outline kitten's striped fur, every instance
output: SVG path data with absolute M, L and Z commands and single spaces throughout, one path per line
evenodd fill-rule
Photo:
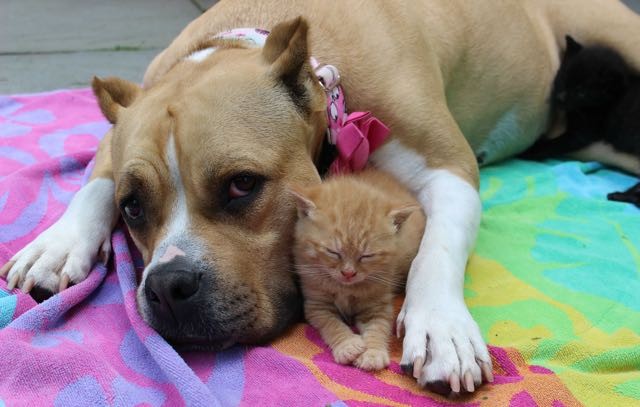
M 415 198 L 391 176 L 372 168 L 360 173 L 330 178 L 320 185 L 307 188 L 292 188 L 298 202 L 299 217 L 295 233 L 294 257 L 305 300 L 305 315 L 310 324 L 317 328 L 325 342 L 331 347 L 335 361 L 345 364 L 351 363 L 365 370 L 379 370 L 389 364 L 388 343 L 393 317 L 392 298 L 394 293 L 402 289 L 412 260 L 417 252 L 425 225 L 425 217 Z M 356 335 L 347 324 L 355 323 L 360 333 Z

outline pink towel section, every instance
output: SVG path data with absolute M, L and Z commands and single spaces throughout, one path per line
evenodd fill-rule
M 90 90 L 76 91 L 61 91 L 44 94 L 16 96 L 0 96 L 0 211 L 2 218 L 0 225 L 0 260 L 5 260 L 44 230 L 61 215 L 73 195 L 82 185 L 86 166 L 94 155 L 100 139 L 110 127 L 102 116 Z

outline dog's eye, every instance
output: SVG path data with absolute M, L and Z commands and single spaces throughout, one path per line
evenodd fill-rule
M 222 206 L 226 212 L 240 214 L 247 206 L 252 204 L 259 196 L 267 180 L 266 178 L 260 175 L 247 172 L 232 175 L 224 185 L 222 193 L 223 201 Z
M 229 198 L 234 199 L 244 197 L 250 194 L 255 188 L 257 184 L 257 180 L 255 176 L 249 175 L 241 175 L 231 180 L 229 187 Z
M 139 202 L 136 198 L 131 198 L 124 201 L 121 205 L 121 211 L 123 212 L 125 220 L 130 226 L 134 226 L 139 225 L 142 221 L 144 217 L 144 212 Z

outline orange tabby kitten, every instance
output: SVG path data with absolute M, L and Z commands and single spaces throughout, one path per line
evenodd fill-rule
M 373 169 L 369 169 L 357 174 L 333 177 L 319 185 L 307 188 L 295 188 L 291 191 L 297 198 L 299 219 L 296 226 L 294 252 L 296 271 L 300 277 L 306 318 L 320 333 L 324 341 L 330 346 L 335 360 L 342 364 L 351 364 L 366 370 L 379 370 L 389 365 L 388 345 L 393 319 L 392 297 L 403 286 L 411 263 L 416 254 L 425 227 L 425 217 L 414 197 L 391 176 Z M 354 322 L 360 333 L 356 335 L 347 324 Z

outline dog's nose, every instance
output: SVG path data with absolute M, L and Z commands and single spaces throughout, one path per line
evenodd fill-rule
M 172 315 L 174 318 L 178 318 L 182 315 L 191 311 L 192 307 L 192 303 L 199 289 L 202 277 L 202 273 L 185 267 L 183 260 L 176 262 L 170 262 L 162 265 L 148 274 L 145 283 L 145 295 L 151 307 L 162 316 Z

